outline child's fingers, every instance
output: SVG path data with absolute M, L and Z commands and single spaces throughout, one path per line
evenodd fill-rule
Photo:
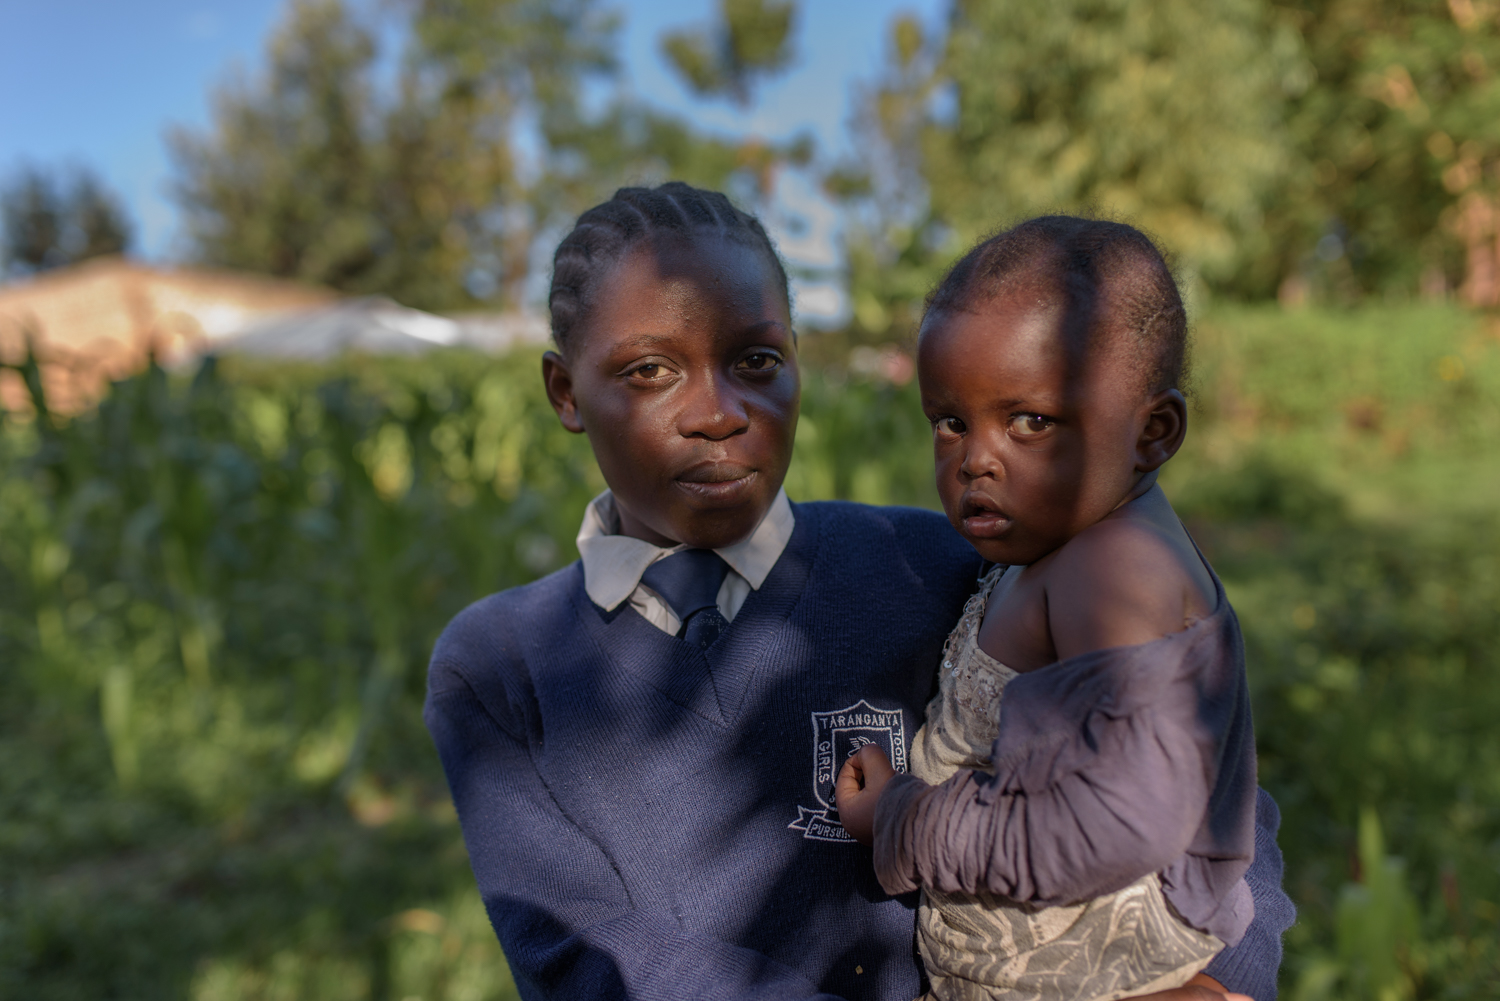
M 894 775 L 894 770 L 884 750 L 876 744 L 869 744 L 862 747 L 857 754 L 850 758 L 850 763 L 857 761 L 865 784 L 882 785 Z
M 857 755 L 847 759 L 836 780 L 835 789 L 835 803 L 850 803 L 862 791 L 864 784 L 864 773 Z

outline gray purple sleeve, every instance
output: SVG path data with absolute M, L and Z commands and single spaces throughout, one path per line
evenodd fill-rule
M 1186 631 L 1141 646 L 1097 651 L 1019 676 L 1007 685 L 989 771 L 961 771 L 935 787 L 907 774 L 893 778 L 877 807 L 874 862 L 882 886 L 893 895 L 923 886 L 945 892 L 988 893 L 1039 906 L 1067 905 L 1116 891 L 1150 873 L 1161 873 L 1164 893 L 1186 922 L 1234 945 L 1251 923 L 1253 894 L 1242 881 L 1255 852 L 1255 775 L 1254 742 L 1238 625 L 1226 604 L 1222 612 Z

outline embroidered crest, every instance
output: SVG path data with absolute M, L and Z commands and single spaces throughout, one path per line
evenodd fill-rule
M 862 700 L 844 709 L 811 714 L 813 729 L 813 795 L 819 807 L 810 808 L 798 805 L 798 817 L 787 826 L 803 832 L 804 839 L 854 843 L 839 821 L 834 796 L 834 784 L 845 761 L 866 744 L 875 744 L 885 751 L 896 771 L 907 771 L 907 748 L 902 710 L 879 709 Z

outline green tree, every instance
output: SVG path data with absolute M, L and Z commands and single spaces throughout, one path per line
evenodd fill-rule
M 865 95 L 857 123 L 863 163 L 830 179 L 855 211 L 848 252 L 856 334 L 866 340 L 910 336 L 924 295 L 952 257 L 996 227 L 1047 211 L 1100 211 L 1132 221 L 1161 241 L 1187 280 L 1234 291 L 1275 289 L 1276 274 L 1255 271 L 1272 249 L 1265 216 L 1296 164 L 1284 123 L 1286 98 L 1311 83 L 1296 32 L 1259 0 L 1232 0 L 1211 6 L 1176 0 L 1144 5 L 1123 0 L 1067 0 L 1057 3 L 953 0 L 942 33 L 932 38 L 913 17 L 893 23 L 885 69 Z
M 77 171 L 72 178 L 60 180 L 36 167 L 22 168 L 0 192 L 0 270 L 23 275 L 99 256 L 124 252 L 130 241 L 130 225 L 118 200 L 89 169 Z
M 795 0 L 719 0 L 717 17 L 710 25 L 665 32 L 660 42 L 663 55 L 694 92 L 702 96 L 726 95 L 742 107 L 750 106 L 754 84 L 788 67 L 794 56 L 792 44 L 797 13 Z
M 179 173 L 178 192 L 200 260 L 319 282 L 350 292 L 387 294 L 414 306 L 444 308 L 517 295 L 536 221 L 530 218 L 512 143 L 519 118 L 529 107 L 549 111 L 574 99 L 581 76 L 606 67 L 611 20 L 595 16 L 593 0 L 557 5 L 528 0 L 429 1 L 412 5 L 397 93 L 385 96 L 374 84 L 375 34 L 339 0 L 298 0 L 270 46 L 268 73 L 259 84 L 237 83 L 218 94 L 214 129 L 202 135 L 179 130 L 171 139 Z
M 176 190 L 198 258 L 209 263 L 326 283 L 341 289 L 364 291 L 386 239 L 376 207 L 380 168 L 378 144 L 379 111 L 369 76 L 377 52 L 371 32 L 353 19 L 339 0 L 297 0 L 269 45 L 269 69 L 263 81 L 234 80 L 215 95 L 213 128 L 202 135 L 180 129 L 169 138 L 179 177 Z
M 1302 166 L 1277 221 L 1288 235 L 1283 270 L 1298 272 L 1331 294 L 1345 297 L 1386 289 L 1440 291 L 1444 285 L 1459 286 L 1469 303 L 1488 306 L 1500 304 L 1495 241 L 1500 228 L 1500 75 L 1500 31 L 1493 5 L 1463 0 L 1315 0 L 1284 8 L 1299 30 L 1318 83 L 1292 102 L 1287 121 Z
M 385 95 L 374 83 L 375 34 L 339 0 L 297 0 L 269 49 L 269 66 L 263 81 L 227 86 L 217 97 L 214 128 L 204 133 L 180 131 L 171 138 L 179 175 L 178 193 L 199 260 L 307 280 L 355 293 L 384 293 L 411 305 L 444 310 L 480 302 L 521 302 L 539 239 L 623 183 L 648 183 L 678 177 L 717 188 L 741 177 L 764 187 L 774 163 L 811 154 L 805 143 L 780 145 L 702 137 L 683 121 L 617 96 L 601 113 L 585 114 L 580 91 L 590 74 L 607 81 L 617 70 L 614 55 L 618 22 L 593 0 L 414 0 L 400 9 L 407 19 L 397 92 Z M 529 130 L 535 141 L 522 156 L 515 147 L 516 135 Z
M 1071 0 L 1049 3 L 998 4 L 984 0 L 957 0 L 952 9 L 944 53 L 937 69 L 952 93 L 952 117 L 933 121 L 923 146 L 934 214 L 952 228 L 960 246 L 1009 219 L 1042 211 L 1093 208 L 1132 219 L 1170 248 L 1183 268 L 1213 281 L 1229 281 L 1261 248 L 1263 211 L 1288 163 L 1279 112 L 1283 93 L 1307 85 L 1297 74 L 1295 35 L 1277 30 L 1265 5 L 1254 0 L 1233 0 L 1207 5 L 1186 0 L 1142 4 L 1121 0 Z

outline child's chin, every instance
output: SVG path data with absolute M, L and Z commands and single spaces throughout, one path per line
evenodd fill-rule
M 967 533 L 962 533 L 975 551 L 985 560 L 991 563 L 1005 565 L 1028 565 L 1038 557 L 1032 548 L 1019 543 L 1013 538 L 996 539 L 991 537 L 975 537 Z

